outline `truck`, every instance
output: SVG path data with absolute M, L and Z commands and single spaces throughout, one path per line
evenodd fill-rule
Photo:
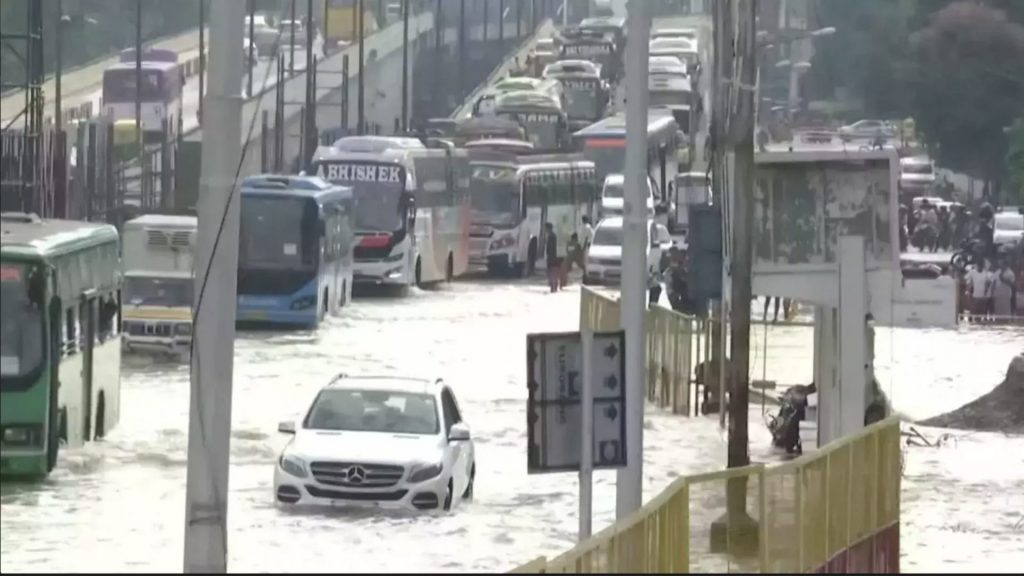
M 197 221 L 196 216 L 147 214 L 126 222 L 123 229 L 122 250 L 124 281 L 122 304 L 122 328 L 124 347 L 127 353 L 148 353 L 182 358 L 188 355 L 192 338 L 192 303 Z

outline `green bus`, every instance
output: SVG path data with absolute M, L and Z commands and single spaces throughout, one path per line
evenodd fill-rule
M 7 213 L 0 215 L 0 330 L 0 477 L 44 477 L 56 466 L 59 447 L 76 448 L 109 432 L 119 420 L 121 338 L 119 330 L 121 276 L 118 232 L 110 225 L 73 221 L 40 219 L 34 215 Z

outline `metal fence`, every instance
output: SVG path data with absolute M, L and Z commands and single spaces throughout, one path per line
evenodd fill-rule
M 513 573 L 656 573 L 729 572 L 760 573 L 827 572 L 893 573 L 899 571 L 900 439 L 899 421 L 895 417 L 877 423 L 859 433 L 779 466 L 756 465 L 680 478 L 629 517 L 612 525 L 555 559 L 537 558 L 515 569 Z
M 648 309 L 646 321 L 646 340 L 648 399 L 662 408 L 670 408 L 674 413 L 686 415 L 690 412 L 692 394 L 691 390 L 694 361 L 700 350 L 699 344 L 703 331 L 700 319 L 678 313 L 666 308 L 654 306 Z M 584 287 L 581 294 L 580 327 L 598 331 L 612 331 L 620 329 L 619 301 L 612 296 Z

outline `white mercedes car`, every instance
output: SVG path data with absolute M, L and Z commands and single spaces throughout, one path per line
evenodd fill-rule
M 475 478 L 475 453 L 468 426 L 463 420 L 454 395 L 445 382 L 401 377 L 348 377 L 342 374 L 333 380 L 317 394 L 301 423 L 281 422 L 279 432 L 293 435 L 275 463 L 274 488 L 276 502 L 284 506 L 372 507 L 411 510 L 449 510 L 461 501 L 472 498 Z

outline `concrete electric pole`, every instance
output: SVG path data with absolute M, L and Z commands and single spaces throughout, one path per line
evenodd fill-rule
M 184 571 L 190 573 L 225 573 L 227 566 L 227 517 L 237 269 L 240 214 L 235 177 L 242 156 L 241 139 L 242 81 L 244 53 L 242 49 L 245 3 L 220 1 L 210 3 L 210 78 L 202 145 L 201 190 L 198 207 L 198 249 L 193 308 L 193 326 L 184 559 Z
M 642 505 L 643 424 L 646 399 L 645 342 L 646 285 L 649 272 L 646 265 L 647 241 L 646 206 L 648 91 L 648 42 L 651 21 L 649 1 L 645 0 L 630 0 L 628 6 L 628 42 L 625 55 L 626 75 L 626 138 L 623 259 L 621 282 L 621 323 L 626 339 L 626 439 L 627 467 L 617 471 L 616 519 L 623 519 Z

